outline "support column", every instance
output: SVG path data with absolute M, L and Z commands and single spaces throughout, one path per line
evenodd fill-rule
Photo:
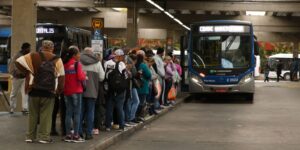
M 166 45 L 166 52 L 169 53 L 169 52 L 173 52 L 174 46 L 174 37 L 175 35 L 174 30 L 167 30 L 167 34 Z
M 15 56 L 13 55 L 20 50 L 22 43 L 27 42 L 31 44 L 31 48 L 34 52 L 36 48 L 36 31 L 35 27 L 37 19 L 37 8 L 36 6 L 37 0 L 11 0 L 13 1 L 12 6 L 12 29 L 11 52 L 11 56 Z
M 132 48 L 133 47 L 137 46 L 138 34 L 138 21 L 137 23 L 138 17 L 138 8 L 136 6 L 136 2 L 134 2 L 132 7 L 128 7 L 127 14 L 127 46 Z

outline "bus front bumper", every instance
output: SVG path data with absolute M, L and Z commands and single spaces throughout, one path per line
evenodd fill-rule
M 240 82 L 237 84 L 219 85 L 206 84 L 192 77 L 189 83 L 189 92 L 192 93 L 254 93 L 255 90 L 254 81 L 255 83 L 254 78 L 247 82 Z

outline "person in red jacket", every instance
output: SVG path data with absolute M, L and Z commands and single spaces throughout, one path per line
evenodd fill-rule
M 84 140 L 80 137 L 79 132 L 81 110 L 83 87 L 82 83 L 85 79 L 86 81 L 86 76 L 82 69 L 82 66 L 80 62 L 79 63 L 80 57 L 80 53 L 78 47 L 74 46 L 71 46 L 67 51 L 67 53 L 64 59 L 65 77 L 65 84 L 64 91 L 66 107 L 66 115 L 65 120 L 66 132 L 66 136 L 64 140 L 67 142 L 73 142 L 77 143 L 80 142 L 84 142 Z M 71 126 L 72 121 L 73 123 L 73 128 L 74 132 L 71 131 L 72 124 Z

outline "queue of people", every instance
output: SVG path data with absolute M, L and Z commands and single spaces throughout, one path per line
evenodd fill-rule
M 64 141 L 78 143 L 93 139 L 93 135 L 99 134 L 99 131 L 110 131 L 114 129 L 121 132 L 126 131 L 128 127 L 134 126 L 145 121 L 145 116 L 158 114 L 160 110 L 175 103 L 176 92 L 182 71 L 178 60 L 170 54 L 165 54 L 164 48 L 158 48 L 155 55 L 151 49 L 135 49 L 131 50 L 115 49 L 110 56 L 103 58 L 93 52 L 92 48 L 88 47 L 81 51 L 77 46 L 71 46 L 58 57 L 53 54 L 54 46 L 53 42 L 48 40 L 44 40 L 40 52 L 29 52 L 28 44 L 23 44 L 22 49 L 10 65 L 14 67 L 11 73 L 16 80 L 13 89 L 18 87 L 24 83 L 24 90 L 29 96 L 28 101 L 24 95 L 23 99 L 28 102 L 28 107 L 24 106 L 24 111 L 28 111 L 28 127 L 25 141 L 29 143 L 36 141 L 40 143 L 52 143 L 51 135 L 58 135 L 56 124 L 57 113 L 60 113 L 60 122 L 61 134 L 64 138 Z M 15 93 L 11 97 L 12 104 L 11 113 L 15 108 L 14 103 Z

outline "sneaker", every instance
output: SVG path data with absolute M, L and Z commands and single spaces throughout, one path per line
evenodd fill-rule
M 12 114 L 14 114 L 14 109 L 11 108 L 9 113 Z
M 132 126 L 137 126 L 139 124 L 132 122 L 127 123 Z
M 125 127 L 132 127 L 135 126 L 128 123 L 125 123 Z
M 105 128 L 105 131 L 110 132 L 112 130 L 109 128 Z
M 64 139 L 65 142 L 73 142 L 73 136 L 69 134 L 70 135 L 67 135 Z
M 47 140 L 39 140 L 38 142 L 42 144 L 48 144 L 53 143 L 53 140 L 51 139 Z
M 25 142 L 29 143 L 33 143 L 33 140 L 31 139 L 26 139 Z
M 117 129 L 117 132 L 124 132 L 128 130 L 127 128 L 121 128 Z
M 86 141 L 78 135 L 77 135 L 73 137 L 73 142 L 76 143 L 81 143 Z
M 85 140 L 89 140 L 93 139 L 93 136 L 91 135 L 86 135 Z
M 112 124 L 112 129 L 117 129 L 115 130 L 119 129 L 119 125 L 118 124 L 114 124 L 113 126 Z
M 98 135 L 99 133 L 99 129 L 93 129 L 93 131 L 92 131 L 94 135 Z

